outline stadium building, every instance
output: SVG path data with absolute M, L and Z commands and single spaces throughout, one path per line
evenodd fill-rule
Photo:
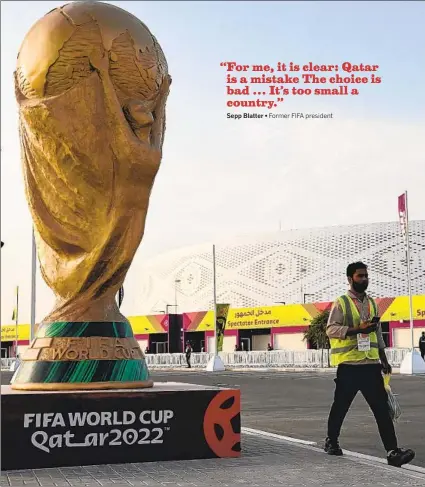
M 409 307 L 405 249 L 398 222 L 370 224 L 275 232 L 271 234 L 247 236 L 215 243 L 217 302 L 231 304 L 224 347 L 230 352 L 236 343 L 242 342 L 248 350 L 265 350 L 269 342 L 275 348 L 302 349 L 308 346 L 302 339 L 304 329 L 317 313 L 330 306 L 332 301 L 348 289 L 345 274 L 348 263 L 361 260 L 369 266 L 371 282 L 369 293 L 378 300 L 388 346 L 406 346 L 410 345 L 409 322 Z M 140 308 L 143 315 L 178 313 L 183 315 L 182 327 L 186 336 L 198 348 L 203 347 L 208 350 L 213 334 L 213 287 L 214 273 L 212 244 L 204 244 L 180 249 L 162 254 L 146 263 L 141 270 Z M 425 220 L 410 222 L 412 291 L 417 340 L 421 330 L 425 328 Z
M 245 350 L 265 350 L 269 343 L 276 349 L 300 350 L 310 346 L 303 339 L 303 333 L 313 317 L 331 306 L 333 300 L 347 290 L 346 269 L 348 263 L 361 260 L 368 265 L 371 280 L 369 292 L 378 301 L 385 339 L 388 346 L 401 347 L 410 346 L 409 322 L 410 318 L 405 249 L 398 222 L 381 223 L 286 231 L 242 237 L 215 242 L 215 274 L 214 270 L 212 244 L 197 245 L 164 253 L 144 263 L 140 268 L 140 289 L 132 294 L 131 308 L 137 311 L 137 316 L 128 317 L 141 346 L 154 352 L 179 351 L 186 340 L 193 342 L 195 351 L 211 349 L 214 332 L 213 285 L 215 275 L 217 303 L 231 304 L 224 342 L 224 351 L 233 351 L 236 344 L 242 345 Z M 410 222 L 411 254 L 411 279 L 416 343 L 425 327 L 425 220 Z M 19 342 L 24 346 L 26 341 L 23 327 Z

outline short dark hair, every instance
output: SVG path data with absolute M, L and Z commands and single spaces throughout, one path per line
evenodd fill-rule
M 361 262 L 356 262 L 348 265 L 346 272 L 347 276 L 352 278 L 357 270 L 362 269 L 367 269 L 367 265 Z

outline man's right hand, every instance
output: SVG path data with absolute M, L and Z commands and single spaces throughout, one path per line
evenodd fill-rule
M 359 328 L 349 328 L 347 332 L 347 336 L 352 336 L 360 334 L 369 334 L 377 330 L 377 325 L 375 324 L 368 323 L 365 327 L 366 323 L 364 323 L 360 326 L 364 326 L 362 328 L 358 327 Z
M 376 332 L 377 328 L 377 324 L 368 324 L 368 326 L 358 329 L 360 330 L 359 333 L 362 334 L 369 334 L 373 332 Z

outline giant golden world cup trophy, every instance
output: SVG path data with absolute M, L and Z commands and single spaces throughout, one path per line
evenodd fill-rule
M 38 390 L 136 388 L 152 386 L 144 356 L 134 336 L 129 322 L 119 311 L 115 297 L 122 284 L 143 236 L 151 189 L 160 164 L 165 127 L 165 106 L 171 80 L 164 55 L 157 41 L 144 24 L 128 12 L 114 6 L 98 2 L 75 2 L 51 11 L 31 28 L 24 40 L 19 53 L 15 75 L 16 95 L 19 107 L 22 160 L 27 198 L 34 223 L 39 260 L 43 278 L 57 297 L 54 309 L 39 325 L 36 337 L 25 353 L 12 384 L 13 389 Z

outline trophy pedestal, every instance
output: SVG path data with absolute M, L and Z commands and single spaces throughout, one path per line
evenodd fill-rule
M 152 387 L 154 382 L 150 379 L 144 355 L 128 322 L 57 322 L 42 324 L 37 332 L 37 336 L 23 355 L 22 361 L 11 382 L 13 390 L 43 391 L 58 390 L 132 389 Z
M 145 389 L 136 389 L 85 391 L 17 391 L 8 386 L 1 386 L 1 440 L 2 444 L 1 463 L 2 470 L 15 470 L 158 461 L 197 459 L 240 456 L 240 391 L 220 388 L 178 383 L 156 383 L 154 387 Z

